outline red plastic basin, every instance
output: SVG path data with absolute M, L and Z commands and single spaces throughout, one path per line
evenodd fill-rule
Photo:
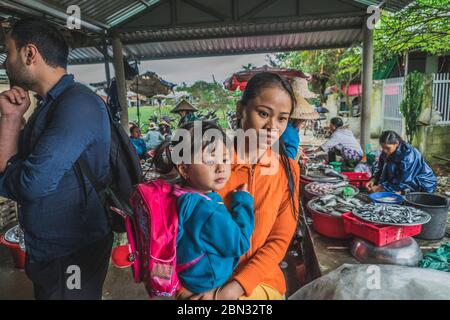
M 310 214 L 313 221 L 313 227 L 315 231 L 324 236 L 332 238 L 341 239 L 346 239 L 351 237 L 351 235 L 345 231 L 343 219 L 340 217 L 332 216 L 315 210 L 310 207 L 310 202 L 308 202 L 307 209 Z
M 16 268 L 20 269 L 24 269 L 25 265 L 26 253 L 20 248 L 19 244 L 11 243 L 5 240 L 4 235 L 0 235 L 0 245 L 7 247 L 10 251 L 12 257 Z

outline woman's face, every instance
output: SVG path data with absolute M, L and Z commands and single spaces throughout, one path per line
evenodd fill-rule
M 393 144 L 381 144 L 382 151 L 388 156 L 391 156 L 397 149 L 399 145 L 398 141 L 397 143 Z
M 258 135 L 261 129 L 265 129 L 271 132 L 273 134 L 268 136 L 267 144 L 272 145 L 286 129 L 291 111 L 292 107 L 292 101 L 290 95 L 284 89 L 277 87 L 272 87 L 268 88 L 264 88 L 257 97 L 249 101 L 247 106 L 245 106 L 238 102 L 237 113 L 241 123 L 242 130 L 255 129 Z

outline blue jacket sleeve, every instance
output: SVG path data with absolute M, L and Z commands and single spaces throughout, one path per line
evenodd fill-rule
M 374 169 L 373 176 L 376 183 L 379 183 L 382 177 L 383 170 L 385 162 L 385 156 L 383 153 L 379 156 L 379 160 L 374 164 Z
M 216 212 L 210 216 L 203 226 L 199 236 L 203 240 L 205 251 L 227 257 L 239 257 L 249 250 L 250 246 L 250 239 L 254 226 L 254 217 L 253 198 L 248 192 L 238 191 L 233 194 L 232 207 L 231 215 L 225 212 Z
M 55 190 L 63 177 L 73 166 L 82 153 L 94 142 L 101 137 L 104 129 L 102 126 L 107 118 L 106 109 L 103 103 L 94 95 L 70 95 L 59 104 L 54 112 L 50 123 L 40 138 L 33 151 L 26 159 L 18 161 L 4 172 L 4 186 L 9 199 L 17 200 L 33 201 L 50 194 Z
M 288 157 L 295 160 L 296 157 L 298 152 L 298 148 L 300 143 L 299 133 L 297 129 L 295 129 L 291 123 L 292 122 L 288 122 L 286 129 L 283 133 L 281 137 L 285 145 L 287 154 Z

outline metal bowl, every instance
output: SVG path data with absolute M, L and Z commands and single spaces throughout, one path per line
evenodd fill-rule
M 17 225 L 13 227 L 6 232 L 4 237 L 7 242 L 15 244 L 18 244 L 20 240 L 20 234 L 22 231 L 20 230 L 18 225 Z
M 416 267 L 422 258 L 422 252 L 417 242 L 413 238 L 409 237 L 381 247 L 377 247 L 369 242 L 359 238 L 354 238 L 351 247 L 351 253 L 356 259 L 362 263 L 373 264 L 390 264 Z

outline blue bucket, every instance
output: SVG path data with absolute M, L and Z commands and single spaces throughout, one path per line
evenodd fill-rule
M 404 197 L 395 193 L 391 192 L 377 192 L 369 195 L 369 197 L 372 201 L 376 203 L 391 204 L 400 204 L 404 201 Z M 382 199 L 384 198 L 392 198 L 392 200 Z

